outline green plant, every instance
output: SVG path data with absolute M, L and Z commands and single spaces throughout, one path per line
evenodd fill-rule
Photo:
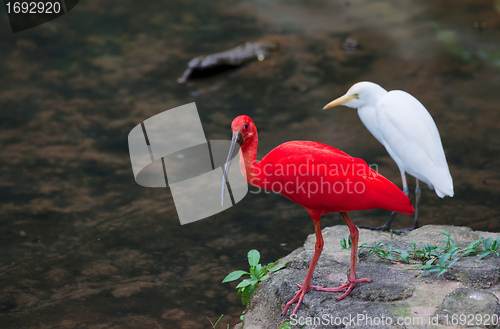
M 222 318 L 223 318 L 224 314 L 222 314 L 215 323 L 215 324 L 207 317 L 212 326 L 212 329 L 216 329 L 216 327 Z M 229 329 L 229 324 L 227 324 L 227 328 L 225 329 Z
M 269 272 L 274 272 L 284 267 L 287 264 L 276 265 L 279 260 L 273 263 L 269 263 L 267 266 L 263 266 L 259 263 L 260 259 L 260 253 L 254 249 L 248 252 L 248 262 L 250 266 L 249 272 L 241 270 L 233 271 L 224 278 L 223 283 L 230 282 L 237 280 L 244 275 L 249 275 L 249 278 L 242 280 L 236 287 L 238 290 L 238 294 L 241 298 L 243 305 L 247 304 L 251 296 L 260 282 L 269 278 Z
M 279 329 L 291 329 L 291 325 L 290 321 L 285 321 L 283 322 L 282 322 L 278 328 Z
M 435 246 L 428 244 L 424 244 L 423 247 L 418 247 L 412 240 L 410 243 L 412 247 L 408 250 L 402 249 L 394 249 L 392 245 L 385 247 L 385 243 L 379 242 L 372 246 L 367 243 L 362 244 L 359 248 L 369 248 L 369 254 L 373 253 L 382 259 L 389 260 L 393 262 L 401 262 L 408 263 L 419 262 L 422 264 L 413 264 L 412 267 L 426 271 L 423 273 L 437 272 L 439 276 L 444 273 L 454 265 L 461 257 L 482 252 L 478 259 L 482 259 L 492 253 L 500 257 L 500 237 L 493 241 L 491 237 L 485 240 L 482 238 L 469 243 L 466 247 L 462 248 L 457 245 L 455 240 L 446 230 L 441 233 L 446 237 L 442 239 L 443 246 Z M 344 250 L 345 240 L 343 244 L 341 238 L 341 246 Z M 484 242 L 484 250 L 479 246 Z
M 497 238 L 494 242 L 492 238 L 493 237 L 488 237 L 484 243 L 485 247 L 485 249 L 481 255 L 480 255 L 479 259 L 481 259 L 485 257 L 491 253 L 494 253 L 497 257 L 499 256 L 500 238 Z
M 352 242 L 351 237 L 349 234 L 347 241 L 343 236 L 340 240 L 341 250 L 347 249 L 351 249 L 352 245 Z

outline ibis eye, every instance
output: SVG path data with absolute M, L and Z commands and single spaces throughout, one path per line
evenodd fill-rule
M 248 129 L 248 124 L 245 124 L 244 127 L 244 129 Z

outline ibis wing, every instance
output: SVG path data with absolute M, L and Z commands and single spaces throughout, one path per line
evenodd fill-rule
M 347 154 L 328 145 L 312 142 L 290 142 L 282 145 L 272 151 L 260 161 L 261 177 L 266 189 L 280 193 L 309 209 L 321 210 L 325 212 L 348 211 L 380 208 L 408 213 L 413 211 L 409 199 L 391 182 L 381 175 L 369 168 L 364 160 L 352 157 Z

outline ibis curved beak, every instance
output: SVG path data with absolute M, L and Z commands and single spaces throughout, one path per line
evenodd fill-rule
M 228 182 L 227 175 L 228 174 L 230 167 L 232 158 L 234 157 L 236 152 L 238 152 L 239 148 L 240 147 L 236 147 L 236 143 L 237 144 L 241 145 L 243 141 L 243 137 L 241 133 L 237 131 L 233 132 L 232 139 L 228 155 L 226 161 L 223 173 L 223 176 L 221 190 L 221 204 L 223 207 L 224 201 L 224 196 L 226 185 L 227 180 Z
M 353 99 L 358 98 L 354 95 L 348 95 L 346 94 L 332 101 L 323 107 L 323 110 L 334 107 L 340 105 L 341 105 Z

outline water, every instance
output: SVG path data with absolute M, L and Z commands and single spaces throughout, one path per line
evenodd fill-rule
M 246 268 L 246 251 L 255 248 L 261 252 L 263 263 L 274 261 L 300 246 L 314 228 L 305 210 L 277 194 L 249 194 L 241 203 L 225 212 L 192 224 L 180 226 L 169 190 L 143 188 L 134 183 L 128 155 L 127 133 L 139 122 L 166 109 L 196 101 L 207 139 L 230 139 L 230 121 L 239 114 L 250 114 L 260 131 L 259 159 L 278 144 L 295 138 L 324 142 L 378 165 L 379 171 L 400 186 L 399 170 L 380 144 L 369 134 L 353 110 L 342 108 L 321 112 L 323 105 L 344 93 L 351 84 L 363 80 L 375 81 L 388 89 L 403 89 L 415 95 L 431 112 L 440 131 L 455 185 L 455 197 L 442 199 L 424 189 L 420 223 L 464 225 L 481 230 L 500 231 L 500 176 L 497 170 L 500 164 L 500 118 L 497 95 L 500 85 L 500 17 L 498 1 L 406 1 L 362 0 L 358 1 L 279 2 L 251 1 L 176 1 L 137 4 L 131 1 L 85 1 L 60 19 L 27 31 L 11 34 L 5 15 L 0 15 L 0 77 L 1 202 L 0 257 L 0 327 L 5 328 L 208 328 L 223 313 L 222 325 L 237 323 L 242 309 L 233 285 L 220 283 L 229 271 Z M 192 57 L 228 49 L 248 40 L 270 39 L 280 45 L 268 60 L 182 86 L 175 83 Z M 375 210 L 351 213 L 356 224 L 375 225 L 385 222 L 387 211 Z M 342 45 L 348 37 L 358 40 L 359 49 L 345 52 Z M 324 215 L 323 225 L 342 224 L 340 215 Z M 396 226 L 405 227 L 413 222 L 410 216 L 400 215 Z

